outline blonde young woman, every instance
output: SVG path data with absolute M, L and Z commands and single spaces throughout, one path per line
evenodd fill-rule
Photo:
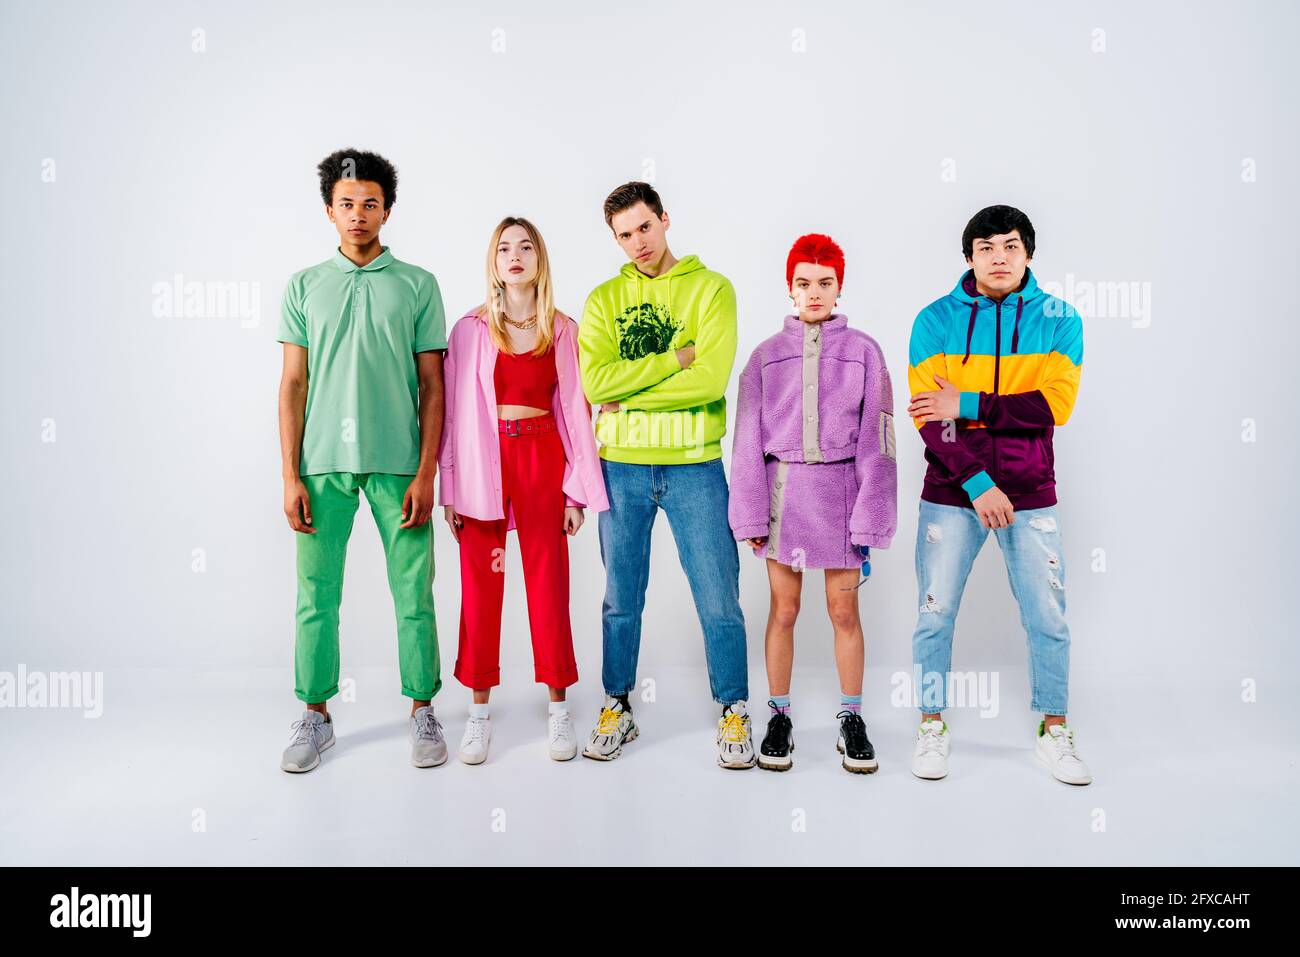
M 463 762 L 476 765 L 486 760 L 490 739 L 489 693 L 500 681 L 499 655 L 507 531 L 514 528 L 518 533 L 537 681 L 549 688 L 548 749 L 553 760 L 571 760 L 578 749 L 564 690 L 578 680 L 570 622 L 567 536 L 575 535 L 584 522 L 584 509 L 605 510 L 608 504 L 591 425 L 591 413 L 578 372 L 577 323 L 554 306 L 547 249 L 536 227 L 524 218 L 506 217 L 493 232 L 487 255 L 488 294 L 485 302 L 459 319 L 450 334 L 445 369 L 445 423 L 439 460 L 440 496 L 447 522 L 460 547 L 462 598 L 456 678 L 473 691 L 473 704 L 458 754 Z

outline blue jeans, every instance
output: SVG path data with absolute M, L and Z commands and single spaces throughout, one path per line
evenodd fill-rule
M 1028 640 L 1032 710 L 1051 715 L 1067 714 L 1070 636 L 1065 619 L 1065 578 L 1056 506 L 1036 509 L 1016 510 L 1011 526 L 994 530 L 1006 564 L 1010 584 Z M 919 616 L 912 643 L 914 664 L 920 678 L 920 710 L 924 713 L 940 712 L 950 707 L 948 688 L 955 620 L 970 569 L 988 534 L 974 509 L 921 501 L 916 549 L 916 571 L 919 590 Z
M 635 686 L 644 605 L 650 562 L 652 528 L 660 507 L 667 515 L 682 566 L 688 580 L 703 633 L 710 686 L 714 700 L 724 705 L 748 698 L 746 632 L 739 597 L 739 553 L 728 523 L 728 490 L 722 459 L 678 465 L 653 465 L 612 462 L 600 461 L 611 508 L 598 514 L 600 548 L 607 579 L 602 615 L 604 690 L 609 695 L 631 694 Z

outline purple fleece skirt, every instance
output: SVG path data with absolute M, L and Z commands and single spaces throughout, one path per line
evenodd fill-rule
M 798 570 L 809 568 L 857 568 L 862 560 L 850 537 L 850 519 L 859 488 L 854 460 L 816 463 L 782 462 L 769 457 L 767 467 L 770 508 L 768 541 L 765 547 L 753 550 L 756 556 L 774 559 Z

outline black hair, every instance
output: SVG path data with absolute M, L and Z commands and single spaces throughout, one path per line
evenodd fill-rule
M 318 164 L 321 195 L 326 206 L 332 205 L 334 186 L 339 181 L 345 179 L 376 182 L 383 192 L 385 209 L 391 208 L 395 204 L 397 184 L 397 171 L 393 164 L 377 153 L 352 149 L 343 149 L 332 153 Z
M 1027 256 L 1032 258 L 1035 251 L 1035 234 L 1033 226 L 1027 215 L 1014 207 L 1003 205 L 994 205 L 982 209 L 973 216 L 964 229 L 962 236 L 962 249 L 964 256 L 968 259 L 972 258 L 974 240 L 1008 233 L 1014 230 L 1018 231 L 1023 241 Z
M 611 192 L 604 202 L 604 215 L 606 223 L 612 228 L 612 216 L 643 201 L 657 216 L 663 216 L 663 205 L 658 193 L 650 184 L 639 181 L 633 181 L 624 184 Z

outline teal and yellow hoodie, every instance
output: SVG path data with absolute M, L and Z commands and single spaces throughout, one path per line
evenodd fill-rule
M 696 255 L 688 255 L 659 277 L 646 277 L 629 261 L 616 277 L 598 286 L 587 299 L 579 333 L 582 384 L 591 405 L 619 402 L 618 412 L 600 412 L 595 423 L 600 457 L 610 461 L 644 464 L 685 464 L 721 458 L 721 440 L 726 430 L 726 392 L 737 347 L 736 298 L 730 280 L 706 268 Z M 681 369 L 675 351 L 690 344 L 696 349 L 691 366 Z

